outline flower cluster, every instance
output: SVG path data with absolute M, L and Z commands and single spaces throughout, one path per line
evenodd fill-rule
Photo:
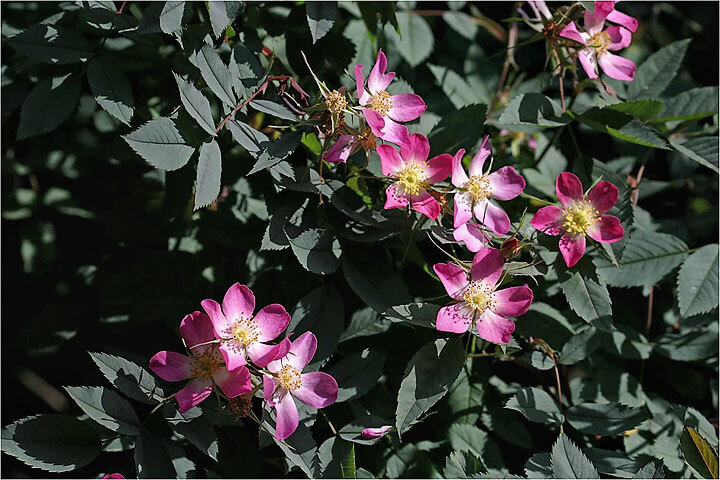
M 190 355 L 165 351 L 157 352 L 150 361 L 150 368 L 166 381 L 190 381 L 174 396 L 182 413 L 199 404 L 214 391 L 229 400 L 254 394 L 262 385 L 265 400 L 270 407 L 275 407 L 277 412 L 276 437 L 281 441 L 292 435 L 300 422 L 294 398 L 314 408 L 322 408 L 334 403 L 337 397 L 338 385 L 333 377 L 323 372 L 301 373 L 314 356 L 318 341 L 313 333 L 307 332 L 292 341 L 286 337 L 275 343 L 271 343 L 279 338 L 290 322 L 290 316 L 282 305 L 272 303 L 255 313 L 255 296 L 247 286 L 236 283 L 227 290 L 221 305 L 210 299 L 203 300 L 201 304 L 206 313 L 197 311 L 185 316 L 180 325 L 180 333 Z M 261 376 L 263 381 L 253 382 L 252 375 Z

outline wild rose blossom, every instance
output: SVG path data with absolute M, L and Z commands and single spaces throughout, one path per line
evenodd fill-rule
M 490 156 L 491 152 L 489 137 L 485 136 L 479 150 L 472 160 L 469 166 L 469 178 L 461 162 L 466 150 L 460 149 L 452 159 L 452 183 L 457 189 L 455 195 L 454 228 L 458 228 L 467 223 L 473 216 L 481 223 L 487 226 L 497 234 L 507 234 L 510 229 L 510 220 L 507 214 L 489 199 L 510 200 L 521 194 L 525 187 L 525 179 L 512 167 L 506 166 L 492 173 L 482 171 L 485 160 Z
M 338 139 L 329 150 L 325 153 L 324 160 L 330 163 L 346 163 L 349 157 L 361 148 L 367 153 L 377 146 L 377 138 L 369 127 L 367 127 L 357 134 L 353 135 L 347 134 L 340 135 Z
M 457 303 L 441 308 L 437 315 L 436 330 L 464 334 L 470 327 L 474 319 L 479 336 L 487 341 L 502 344 L 508 343 L 516 325 L 506 317 L 517 317 L 526 313 L 533 299 L 532 290 L 526 285 L 496 290 L 498 282 L 502 276 L 504 260 L 500 252 L 492 248 L 483 248 L 474 256 L 469 278 L 465 269 L 459 265 L 451 262 L 434 265 L 433 269 L 440 279 L 447 292 Z
M 363 108 L 363 115 L 375 136 L 389 142 L 401 145 L 407 143 L 409 135 L 407 127 L 396 122 L 406 122 L 414 120 L 421 116 L 427 108 L 425 103 L 419 95 L 406 93 L 391 96 L 386 90 L 395 76 L 395 72 L 386 72 L 387 66 L 387 59 L 383 51 L 379 50 L 376 61 L 367 80 L 367 87 L 363 71 L 363 65 L 357 64 L 354 68 L 358 98 L 360 104 Z
M 283 306 L 279 304 L 272 304 L 263 308 L 253 317 L 255 306 L 255 298 L 253 293 L 247 286 L 235 283 L 227 290 L 222 303 L 222 307 L 215 301 L 211 299 L 202 300 L 201 304 L 212 322 L 212 327 L 217 338 L 221 340 L 219 349 L 229 369 L 233 369 L 246 364 L 248 358 L 257 366 L 263 367 L 276 358 L 283 355 L 289 346 L 287 340 L 274 345 L 265 343 L 276 338 L 285 330 L 289 323 L 290 317 Z
M 614 206 L 618 198 L 618 188 L 608 181 L 599 181 L 585 197 L 581 181 L 577 176 L 569 172 L 563 172 L 556 178 L 556 194 L 563 208 L 553 205 L 544 207 L 538 210 L 531 221 L 531 225 L 538 231 L 554 236 L 560 235 L 559 248 L 568 268 L 574 266 L 584 254 L 586 247 L 586 236 L 602 243 L 614 243 L 624 236 L 624 230 L 617 217 L 603 214 Z
M 314 372 L 302 373 L 303 369 L 309 364 L 316 352 L 317 342 L 315 335 L 310 332 L 306 332 L 292 342 L 285 356 L 269 363 L 266 369 L 275 375 L 264 375 L 263 380 L 264 397 L 268 405 L 276 408 L 276 437 L 280 442 L 291 436 L 298 426 L 299 422 L 299 415 L 294 398 L 314 408 L 323 408 L 334 403 L 337 399 L 338 385 L 335 379 L 329 374 L 322 372 Z
M 250 374 L 247 368 L 243 366 L 228 370 L 216 345 L 206 343 L 215 339 L 210 318 L 202 312 L 196 311 L 184 317 L 180 325 L 180 333 L 190 351 L 191 357 L 176 352 L 164 351 L 159 352 L 152 357 L 149 365 L 152 371 L 165 380 L 173 382 L 192 379 L 187 385 L 175 394 L 179 407 L 179 411 L 182 413 L 197 405 L 210 395 L 213 389 L 213 382 L 218 385 L 224 394 L 230 398 L 252 392 Z
M 609 53 L 609 51 L 616 51 L 628 47 L 631 41 L 631 32 L 624 27 L 612 26 L 603 30 L 605 20 L 612 16 L 617 23 L 632 25 L 633 18 L 614 10 L 614 2 L 595 2 L 594 13 L 585 10 L 584 19 L 585 32 L 580 32 L 574 21 L 567 24 L 560 33 L 561 36 L 578 42 L 586 46 L 578 51 L 578 56 L 581 64 L 589 78 L 598 78 L 598 65 L 610 77 L 618 80 L 633 81 L 636 68 L 635 63 L 628 59 Z M 637 28 L 636 21 L 634 27 Z
M 454 229 L 453 234 L 454 239 L 459 242 L 463 242 L 468 250 L 474 253 L 478 252 L 482 248 L 488 245 L 492 239 L 489 234 L 485 231 L 484 227 L 479 224 L 469 220 L 468 222 Z
M 450 175 L 452 158 L 449 154 L 442 154 L 427 160 L 430 150 L 429 141 L 424 135 L 414 134 L 409 137 L 407 144 L 401 146 L 399 153 L 393 146 L 384 144 L 377 147 L 377 152 L 380 158 L 383 174 L 395 180 L 386 190 L 387 197 L 384 209 L 403 208 L 411 204 L 413 209 L 434 220 L 440 215 L 441 207 L 437 200 L 428 192 L 427 187 L 432 184 L 442 181 Z

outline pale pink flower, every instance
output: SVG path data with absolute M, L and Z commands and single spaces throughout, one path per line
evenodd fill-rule
M 184 317 L 180 325 L 180 333 L 190 351 L 190 356 L 168 351 L 160 351 L 152 357 L 149 364 L 151 370 L 166 381 L 181 381 L 191 379 L 188 384 L 174 395 L 179 405 L 179 411 L 183 413 L 201 402 L 210 395 L 213 389 L 213 381 L 228 398 L 250 393 L 252 389 L 249 371 L 243 366 L 233 369 L 227 368 L 215 344 L 208 343 L 215 339 L 210 319 L 202 312 L 197 311 Z
M 369 427 L 362 430 L 361 435 L 362 439 L 371 439 L 378 438 L 383 436 L 392 429 L 392 425 L 386 425 L 379 427 L 375 428 Z
M 380 49 L 375 63 L 365 85 L 365 79 L 363 73 L 363 65 L 357 64 L 354 68 L 359 103 L 363 107 L 363 113 L 375 136 L 389 142 L 404 145 L 408 140 L 409 135 L 407 127 L 398 123 L 411 121 L 420 117 L 425 111 L 427 107 L 420 95 L 405 93 L 391 96 L 386 90 L 395 76 L 395 72 L 386 72 L 387 66 L 387 58 Z
M 507 234 L 510 229 L 510 221 L 508 215 L 490 199 L 508 201 L 521 194 L 525 187 L 525 179 L 512 167 L 506 166 L 492 173 L 482 171 L 485 160 L 490 156 L 491 152 L 488 135 L 483 140 L 480 149 L 469 165 L 469 178 L 462 164 L 462 159 L 465 153 L 465 149 L 460 149 L 452 159 L 452 183 L 457 189 L 455 194 L 454 225 L 456 229 L 465 224 L 474 216 L 479 222 L 487 226 L 497 234 Z
M 346 163 L 350 156 L 362 148 L 366 153 L 376 147 L 377 139 L 370 129 L 367 127 L 355 135 L 346 134 L 340 135 L 334 144 L 324 155 L 324 160 L 330 163 Z
M 247 286 L 235 283 L 227 290 L 222 303 L 222 308 L 216 301 L 209 299 L 204 300 L 200 303 L 212 321 L 212 327 L 217 338 L 221 340 L 219 349 L 229 368 L 233 369 L 246 364 L 248 358 L 257 366 L 263 367 L 279 356 L 284 355 L 289 345 L 287 341 L 283 341 L 275 345 L 265 343 L 277 338 L 288 326 L 290 317 L 283 306 L 279 304 L 272 304 L 263 308 L 253 317 L 255 306 L 255 298 L 253 293 Z
M 504 260 L 500 252 L 492 248 L 483 248 L 474 256 L 469 278 L 466 270 L 458 264 L 452 263 L 434 264 L 434 269 L 450 297 L 459 302 L 440 309 L 437 315 L 436 330 L 457 333 L 465 333 L 470 327 L 474 319 L 478 335 L 489 342 L 504 344 L 510 342 L 510 337 L 515 328 L 515 323 L 505 317 L 517 317 L 526 313 L 533 299 L 532 290 L 526 285 L 496 290 L 498 282 L 502 276 Z
M 614 206 L 617 201 L 619 192 L 616 186 L 607 181 L 599 181 L 585 197 L 581 181 L 577 176 L 569 172 L 563 172 L 556 178 L 556 194 L 563 208 L 553 205 L 544 207 L 538 210 L 531 221 L 531 225 L 539 231 L 553 236 L 562 235 L 559 242 L 559 249 L 568 267 L 574 266 L 584 254 L 586 247 L 586 236 L 602 243 L 613 243 L 623 238 L 624 230 L 617 217 L 603 214 Z
M 281 441 L 291 436 L 298 426 L 299 422 L 299 415 L 294 398 L 314 408 L 324 408 L 334 403 L 337 399 L 338 385 L 335 379 L 329 374 L 322 372 L 314 372 L 302 373 L 303 369 L 309 364 L 316 352 L 317 342 L 315 335 L 310 332 L 305 332 L 292 342 L 290 347 L 285 356 L 269 363 L 266 369 L 275 375 L 264 375 L 263 380 L 264 397 L 268 405 L 276 408 L 276 438 Z
M 442 154 L 427 160 L 430 150 L 429 141 L 424 135 L 414 134 L 409 137 L 407 144 L 401 146 L 399 153 L 393 146 L 384 144 L 377 147 L 377 152 L 380 158 L 383 174 L 395 180 L 386 190 L 387 198 L 384 209 L 403 208 L 411 205 L 413 209 L 434 220 L 440 215 L 441 208 L 437 200 L 428 192 L 427 187 L 432 184 L 442 181 L 450 175 L 452 158 L 449 154 Z
M 468 250 L 474 253 L 478 251 L 489 244 L 491 240 L 490 236 L 480 224 L 470 221 L 454 229 L 453 236 L 456 241 L 463 242 Z

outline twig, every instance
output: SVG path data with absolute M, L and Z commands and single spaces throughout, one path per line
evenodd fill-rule
M 334 436 L 337 436 L 338 433 L 332 423 L 323 410 L 319 410 L 325 419 Z
M 509 31 L 508 38 L 508 45 L 506 53 L 506 57 L 503 65 L 503 69 L 490 108 L 486 117 L 486 121 L 492 118 L 496 107 L 501 95 L 502 90 L 505 84 L 510 65 L 513 64 L 517 68 L 514 59 L 514 55 L 517 39 L 517 27 L 515 23 L 513 23 Z
M 123 1 L 120 7 L 116 13 L 118 14 L 122 14 L 124 8 L 125 8 L 127 1 Z
M 649 335 L 652 323 L 653 298 L 654 286 L 651 286 L 648 298 L 647 318 L 646 325 L 646 336 L 650 336 Z

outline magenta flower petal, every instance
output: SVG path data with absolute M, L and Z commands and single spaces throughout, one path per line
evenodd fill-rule
M 395 121 L 406 122 L 414 120 L 420 117 L 425 111 L 427 107 L 424 101 L 419 95 L 407 93 L 392 95 L 392 107 L 388 113 L 388 116 Z
M 633 81 L 635 72 L 637 67 L 633 61 L 610 53 L 605 53 L 598 56 L 598 62 L 603 71 L 612 78 L 624 81 Z
M 582 66 L 588 77 L 592 79 L 596 79 L 599 77 L 598 72 L 598 57 L 596 53 L 595 49 L 590 48 L 586 48 L 578 51 L 578 57 Z
M 393 176 L 403 168 L 404 162 L 397 150 L 390 145 L 386 144 L 378 146 L 376 150 L 381 161 L 381 168 L 384 175 L 389 176 Z
M 505 201 L 513 199 L 520 195 L 525 188 L 526 184 L 525 180 L 513 167 L 505 166 L 487 176 L 492 189 L 492 198 Z
M 465 186 L 469 179 L 462 164 L 462 160 L 465 154 L 465 149 L 459 149 L 453 157 L 452 168 L 452 184 L 456 187 L 460 188 Z
M 453 233 L 455 240 L 459 242 L 464 242 L 467 249 L 473 253 L 477 252 L 489 244 L 491 239 L 476 223 L 468 222 L 456 228 Z
M 387 68 L 387 58 L 380 48 L 378 52 L 375 65 L 374 65 L 368 78 L 368 83 L 367 83 L 369 91 L 373 94 L 386 89 L 395 76 L 394 72 L 385 73 Z
M 353 135 L 341 135 L 328 151 L 324 155 L 324 160 L 330 163 L 346 163 L 353 151 L 356 145 L 355 138 Z
M 278 337 L 287 327 L 290 321 L 290 316 L 282 305 L 275 303 L 267 306 L 260 310 L 255 316 L 254 320 L 259 330 L 258 341 L 263 342 L 272 340 Z
M 603 243 L 613 243 L 619 241 L 624 235 L 624 230 L 618 218 L 610 215 L 602 215 L 598 222 L 594 226 L 593 228 L 589 229 L 588 234 L 593 240 Z
M 490 342 L 502 344 L 509 343 L 511 334 L 515 331 L 515 324 L 510 320 L 496 314 L 488 310 L 479 316 L 476 322 L 476 326 L 480 337 Z
M 517 317 L 526 313 L 533 300 L 533 291 L 526 285 L 516 287 L 512 287 L 505 289 L 495 291 L 496 307 L 492 310 L 497 314 L 503 317 Z
M 574 237 L 564 234 L 560 239 L 559 244 L 559 248 L 567 266 L 570 267 L 574 266 L 584 254 L 586 246 L 586 241 L 585 236 L 582 235 Z
M 482 175 L 482 171 L 485 161 L 492 153 L 491 149 L 489 136 L 486 135 L 483 139 L 479 150 L 476 154 L 472 159 L 469 166 L 469 176 L 478 176 Z
M 388 117 L 383 118 L 384 125 L 381 129 L 380 136 L 373 131 L 376 136 L 387 142 L 393 143 L 402 146 L 408 144 L 410 135 L 408 128 L 404 125 L 395 122 Z M 368 117 L 367 113 L 365 114 L 366 118 Z M 368 111 L 366 108 L 364 112 Z
M 586 34 L 579 31 L 575 22 L 569 22 L 558 35 L 580 43 L 586 46 L 589 35 Z
M 607 16 L 607 20 L 614 23 L 620 24 L 631 32 L 636 32 L 638 27 L 638 22 L 635 18 L 623 13 L 616 10 L 614 10 Z
M 443 181 L 450 176 L 452 169 L 452 157 L 448 154 L 441 154 L 434 157 L 427 161 L 427 170 L 428 178 L 427 182 L 431 184 Z
M 406 162 L 410 162 L 414 161 L 420 163 L 425 162 L 428 158 L 430 150 L 429 141 L 427 137 L 416 133 L 409 136 L 409 140 L 406 144 L 401 146 L 400 155 Z
M 383 436 L 392 429 L 392 425 L 386 425 L 376 428 L 371 428 L 371 427 L 363 429 L 360 435 L 364 439 L 370 439 L 379 438 Z
M 409 198 L 404 195 L 401 191 L 397 183 L 392 183 L 386 190 L 386 202 L 384 206 L 385 209 L 402 208 L 406 207 L 410 202 Z
M 496 285 L 502 275 L 504 264 L 504 260 L 500 252 L 496 249 L 487 247 L 482 249 L 474 256 L 471 271 L 471 277 L 473 281 L 482 280 L 491 285 Z
M 497 206 L 488 200 L 482 200 L 476 202 L 473 208 L 474 215 L 477 220 L 487 226 L 496 233 L 502 235 L 508 233 L 511 226 L 510 219 L 503 209 Z
M 357 63 L 354 68 L 355 77 L 356 81 L 356 85 L 357 93 L 360 105 L 366 105 L 370 99 L 370 95 L 368 93 L 365 89 L 364 81 L 365 79 L 363 73 L 363 65 Z
M 314 356 L 317 348 L 317 339 L 313 333 L 309 332 L 305 332 L 292 342 L 286 358 L 288 363 L 295 368 L 301 371 L 308 365 Z
M 446 291 L 450 297 L 456 300 L 460 300 L 462 297 L 462 293 L 469 283 L 467 271 L 459 265 L 452 262 L 442 263 L 433 265 L 433 269 L 440 279 Z
M 454 195 L 454 228 L 458 228 L 466 223 L 471 219 L 473 214 L 472 211 L 473 195 L 467 192 L 459 192 Z
M 164 380 L 169 381 L 181 381 L 191 378 L 191 368 L 192 358 L 175 352 L 166 351 L 162 351 L 157 353 L 150 359 L 149 366 L 151 370 Z
M 284 342 L 274 345 L 257 342 L 254 342 L 246 347 L 247 355 L 254 364 L 260 367 L 264 367 L 274 360 L 286 356 L 288 348 Z
M 436 329 L 440 331 L 456 333 L 465 333 L 469 327 L 473 317 L 473 310 L 464 303 L 459 303 L 441 308 L 438 312 L 436 320 Z
M 383 117 L 374 111 L 366 108 L 367 109 L 363 109 L 363 114 L 373 134 L 378 138 L 382 138 L 383 134 L 383 130 L 385 127 L 385 121 Z
M 251 379 L 249 371 L 246 367 L 241 367 L 234 370 L 228 370 L 224 367 L 213 374 L 213 380 L 227 397 L 232 398 L 237 396 L 252 393 L 252 388 Z
M 556 193 L 558 198 L 563 206 L 567 206 L 573 203 L 573 202 L 583 200 L 583 191 L 582 184 L 578 177 L 572 173 L 568 172 L 563 172 L 556 178 Z
M 616 203 L 618 199 L 619 193 L 618 189 L 615 185 L 608 181 L 600 181 L 591 189 L 587 196 L 587 198 L 592 204 L 594 208 L 598 210 L 599 213 L 604 213 L 611 209 Z
M 208 379 L 195 379 L 182 389 L 175 394 L 175 398 L 178 402 L 179 408 L 179 412 L 183 413 L 202 402 L 205 399 L 212 393 L 212 382 Z
M 206 299 L 201 302 L 201 305 L 209 317 L 211 322 L 214 333 L 217 338 L 222 338 L 227 336 L 227 331 L 231 330 L 232 324 L 227 319 L 223 313 L 220 305 L 214 300 L 210 299 Z
M 422 189 L 418 195 L 413 195 L 410 199 L 413 209 L 433 220 L 434 220 L 439 216 L 441 209 L 437 200 L 424 189 Z
M 279 441 L 283 441 L 292 435 L 299 425 L 299 417 L 297 407 L 293 398 L 287 391 L 286 391 L 281 394 L 279 399 L 277 399 L 275 407 L 277 412 L 276 425 L 276 437 Z
M 610 37 L 611 43 L 608 47 L 608 49 L 614 51 L 619 50 L 625 48 L 630 45 L 631 41 L 632 34 L 626 29 L 622 27 L 610 26 L 605 31 Z
M 192 348 L 193 346 L 211 341 L 215 339 L 212 322 L 209 317 L 204 313 L 196 311 L 191 314 L 186 315 L 181 322 L 179 329 L 182 337 L 185 341 L 186 346 L 194 353 L 202 353 L 213 348 L 213 344 L 209 344 Z
M 302 385 L 297 389 L 292 391 L 293 396 L 302 402 L 314 408 L 323 408 L 333 404 L 337 400 L 338 388 L 337 381 L 329 374 L 322 372 L 310 372 L 301 375 Z
M 122 474 L 118 473 L 113 473 L 111 474 L 107 474 L 102 477 L 103 480 L 108 479 L 125 479 L 125 478 Z
M 605 21 L 609 14 L 613 11 L 615 2 L 611 1 L 596 1 L 594 5 L 594 10 L 591 14 L 589 10 L 585 10 L 584 17 L 584 26 L 586 31 L 591 35 L 598 33 L 603 29 Z
M 533 227 L 540 232 L 554 236 L 559 235 L 563 233 L 561 227 L 563 220 L 563 211 L 559 206 L 551 205 L 539 209 L 535 214 L 530 222 Z
M 247 364 L 247 361 L 243 352 L 235 343 L 223 342 L 219 345 L 219 349 L 225 361 L 227 368 L 231 370 L 241 367 Z
M 251 318 L 255 308 L 255 300 L 253 292 L 247 286 L 236 283 L 229 287 L 224 297 L 222 304 L 222 310 L 229 322 L 233 322 L 242 317 L 249 319 Z
M 275 402 L 273 400 L 273 393 L 275 392 L 276 382 L 271 376 L 267 375 L 263 375 L 263 392 L 264 398 L 267 404 L 272 407 L 275 406 Z

